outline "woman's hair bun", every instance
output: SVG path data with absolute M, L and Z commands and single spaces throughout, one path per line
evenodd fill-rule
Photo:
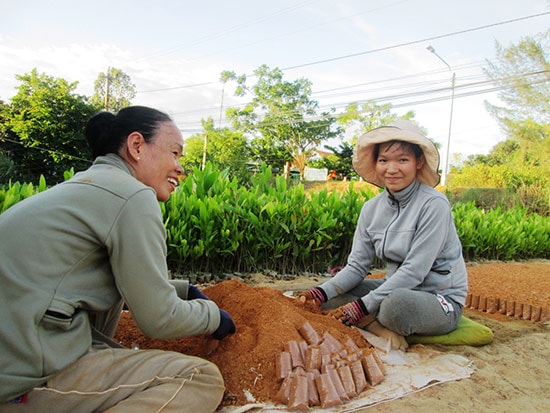
M 117 116 L 109 112 L 99 112 L 89 120 L 85 130 L 85 135 L 92 152 L 93 158 L 104 155 L 108 152 L 106 150 L 110 145 L 110 134 L 112 126 Z

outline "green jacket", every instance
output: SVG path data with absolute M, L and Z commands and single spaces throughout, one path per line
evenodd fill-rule
M 0 215 L 0 402 L 8 401 L 43 383 L 87 352 L 92 342 L 90 314 L 106 312 L 124 300 L 139 327 L 145 335 L 154 338 L 167 339 L 215 332 L 220 322 L 219 310 L 215 302 L 204 300 L 186 300 L 187 286 L 169 280 L 166 262 L 166 235 L 155 191 L 134 178 L 129 168 L 120 157 L 111 154 L 97 159 L 89 169 L 75 175 L 72 179 L 18 203 Z

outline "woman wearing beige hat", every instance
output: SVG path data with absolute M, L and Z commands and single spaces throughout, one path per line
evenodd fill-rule
M 354 152 L 353 165 L 358 174 L 368 182 L 384 188 L 383 192 L 365 203 L 359 217 L 350 254 L 346 266 L 329 281 L 303 293 L 300 298 L 302 302 L 311 301 L 325 309 L 332 309 L 331 314 L 345 324 L 362 326 L 376 334 L 390 339 L 394 348 L 407 348 L 405 337 L 412 334 L 431 335 L 445 334 L 455 329 L 461 317 L 467 291 L 467 273 L 449 202 L 445 196 L 433 188 L 439 181 L 439 155 L 434 144 L 411 121 L 398 121 L 387 126 L 374 129 L 359 138 Z M 376 256 L 385 261 L 387 268 L 385 279 L 365 279 Z

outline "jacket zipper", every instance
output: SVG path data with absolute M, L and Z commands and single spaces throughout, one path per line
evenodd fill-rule
M 382 249 L 382 254 L 384 258 L 385 261 L 391 261 L 389 260 L 388 260 L 385 254 L 385 248 L 387 237 L 387 236 L 389 229 L 393 223 L 397 220 L 400 214 L 400 206 L 399 201 L 394 198 L 394 197 L 390 195 L 390 198 L 392 202 L 392 206 L 397 204 L 397 213 L 393 220 L 387 225 L 384 235 L 384 239 Z

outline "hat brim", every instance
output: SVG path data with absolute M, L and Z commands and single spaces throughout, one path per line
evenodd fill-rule
M 439 166 L 439 154 L 433 142 L 423 135 L 415 132 L 393 126 L 385 126 L 371 130 L 358 138 L 353 157 L 353 166 L 356 172 L 366 181 L 380 187 L 384 187 L 384 182 L 377 176 L 376 169 L 375 148 L 377 144 L 393 141 L 403 141 L 419 145 L 423 152 L 425 158 L 425 162 L 421 169 L 417 172 L 417 179 L 422 182 L 434 188 L 440 181 L 440 176 L 438 172 Z

